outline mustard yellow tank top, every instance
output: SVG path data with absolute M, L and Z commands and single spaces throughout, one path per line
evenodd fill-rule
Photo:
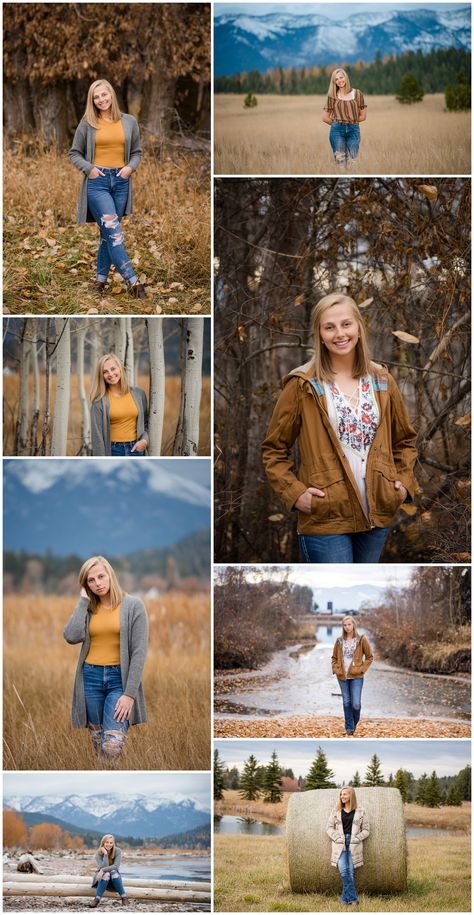
M 99 126 L 96 130 L 94 157 L 93 165 L 111 168 L 119 168 L 125 166 L 125 140 L 123 127 L 121 118 L 116 122 L 101 121 Z
M 112 442 L 128 442 L 136 440 L 137 436 L 137 426 L 138 408 L 136 405 L 131 393 L 118 397 L 113 395 L 108 391 L 110 410 L 110 438 Z
M 120 603 L 113 609 L 106 608 L 100 603 L 96 613 L 91 614 L 89 624 L 90 646 L 85 662 L 90 664 L 108 666 L 120 664 Z

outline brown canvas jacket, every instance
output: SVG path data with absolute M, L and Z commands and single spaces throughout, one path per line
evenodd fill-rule
M 363 865 L 363 841 L 370 835 L 370 828 L 366 810 L 362 807 L 358 805 L 355 811 L 352 827 L 351 838 L 349 849 L 352 855 L 353 863 L 355 868 Z M 345 849 L 341 811 L 334 809 L 331 813 L 327 822 L 326 831 L 331 840 L 331 865 L 336 867 L 341 854 Z
M 346 678 L 343 660 L 342 638 L 339 638 L 335 643 L 332 656 L 332 671 L 339 679 L 343 680 L 357 678 L 363 676 L 373 662 L 373 654 L 367 639 L 364 635 L 358 638 L 352 662 Z
M 330 422 L 323 385 L 314 378 L 309 363 L 285 376 L 283 390 L 276 404 L 262 449 L 262 459 L 270 483 L 289 511 L 309 486 L 325 491 L 324 499 L 313 495 L 311 515 L 298 512 L 298 531 L 302 534 L 338 534 L 359 532 L 389 525 L 400 507 L 401 498 L 394 486 L 395 480 L 400 480 L 412 500 L 419 490 L 414 475 L 414 466 L 417 456 L 415 431 L 410 422 L 403 399 L 393 378 L 383 366 L 373 375 L 375 392 L 379 408 L 379 425 L 367 459 L 366 488 L 369 510 L 367 514 L 357 486 L 338 438 Z M 300 466 L 296 475 L 291 449 L 298 438 Z

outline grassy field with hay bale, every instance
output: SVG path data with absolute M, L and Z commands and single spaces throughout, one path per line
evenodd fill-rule
M 348 908 L 340 903 L 338 894 L 306 893 L 293 893 L 290 889 L 286 856 L 286 839 L 280 836 L 244 836 L 216 835 L 214 849 L 214 911 L 231 912 L 344 912 Z M 469 835 L 408 839 L 408 880 L 406 892 L 385 895 L 359 894 L 361 912 L 467 912 L 471 911 L 470 868 L 471 853 Z

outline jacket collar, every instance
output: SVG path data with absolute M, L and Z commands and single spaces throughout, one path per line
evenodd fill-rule
M 293 377 L 299 378 L 303 387 L 305 382 L 309 383 L 312 392 L 317 396 L 319 405 L 326 415 L 328 416 L 324 386 L 323 382 L 315 377 L 311 359 L 306 363 L 295 368 L 283 378 L 283 386 Z M 385 365 L 375 363 L 377 371 L 371 374 L 374 390 L 376 394 L 380 413 L 379 422 L 379 426 L 381 424 L 388 402 L 386 395 L 389 387 L 389 375 L 388 370 Z

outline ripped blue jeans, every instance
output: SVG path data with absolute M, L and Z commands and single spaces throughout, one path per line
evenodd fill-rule
M 129 725 L 128 721 L 117 722 L 114 717 L 115 706 L 118 700 L 123 694 L 122 678 L 120 665 L 109 665 L 103 666 L 84 663 L 83 668 L 83 675 L 86 709 L 89 728 L 94 749 L 98 756 L 105 756 L 110 758 L 119 756 L 124 744 Z
M 100 170 L 105 175 L 98 175 L 95 179 L 87 178 L 87 201 L 89 209 L 100 230 L 100 241 L 97 260 L 97 280 L 105 283 L 112 263 L 121 275 L 127 284 L 134 284 L 138 279 L 124 245 L 124 237 L 120 225 L 120 221 L 125 212 L 129 190 L 129 179 L 125 179 L 118 176 L 119 168 L 105 168 L 100 165 Z
M 110 890 L 114 889 L 121 897 L 125 897 L 125 891 L 121 877 L 118 871 L 114 870 L 105 873 L 101 880 L 97 883 L 96 890 L 96 897 L 101 898 L 106 890 Z

